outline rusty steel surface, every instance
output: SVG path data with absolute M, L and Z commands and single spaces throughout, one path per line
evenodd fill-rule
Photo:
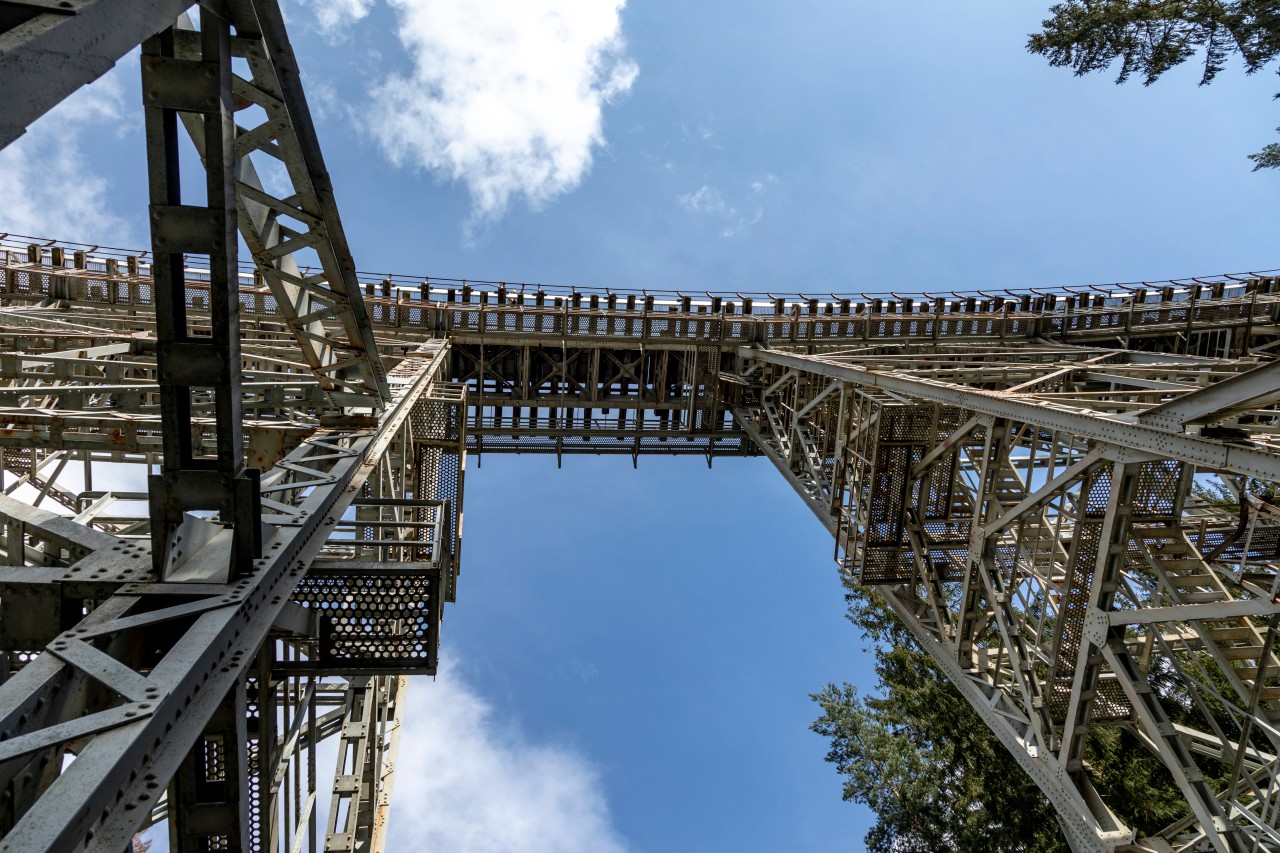
M 390 372 L 427 347 L 433 380 L 410 410 L 388 452 L 292 589 L 292 618 L 279 620 L 269 663 L 260 657 L 245 690 L 265 682 L 294 749 L 247 797 L 252 806 L 248 847 L 264 850 L 304 832 L 306 823 L 275 827 L 261 792 L 315 809 L 315 791 L 282 792 L 276 777 L 297 772 L 325 713 L 397 732 L 405 694 L 396 677 L 436 667 L 440 605 L 456 596 L 464 459 L 483 452 L 765 455 L 834 535 L 841 570 L 876 587 L 1059 809 L 1067 836 L 1078 849 L 1158 847 L 1160 839 L 1137 839 L 1100 804 L 1087 772 L 1089 729 L 1119 725 L 1141 733 L 1184 790 L 1193 819 L 1171 827 L 1163 840 L 1176 848 L 1203 842 L 1231 850 L 1237 837 L 1268 841 L 1280 698 L 1280 660 L 1273 651 L 1280 510 L 1249 493 L 1249 482 L 1280 479 L 1274 369 L 1262 354 L 1279 338 L 1275 278 L 1221 284 L 1218 294 L 1149 293 L 1147 306 L 1041 304 L 1039 314 L 990 305 L 931 313 L 882 305 L 880 313 L 746 314 L 722 304 L 591 308 L 592 294 L 543 308 L 478 292 L 386 294 L 370 298 L 369 313 Z M 152 282 L 147 261 L 23 245 L 1 255 L 0 338 L 14 355 L 0 356 L 7 491 L 35 490 L 94 530 L 140 543 L 149 526 L 138 495 L 62 485 L 62 461 L 155 462 L 161 454 Z M 270 292 L 248 279 L 239 290 L 246 457 L 263 467 L 263 521 L 276 526 L 293 518 L 274 496 L 273 474 L 325 424 L 374 425 L 383 415 L 333 412 L 308 366 L 294 357 L 287 321 L 272 312 Z M 359 798 L 377 771 L 379 739 L 347 738 L 342 748 L 360 772 L 338 778 L 332 795 L 351 824 L 312 833 L 331 850 L 373 835 L 386 807 Z M 1173 724 L 1145 680 L 1152 669 L 1177 675 L 1185 702 L 1230 707 L 1241 731 Z M 15 502 L 7 511 L 32 564 L 75 564 L 76 544 L 51 532 L 57 516 L 26 521 Z M 1241 756 L 1227 790 L 1208 787 L 1199 763 L 1220 761 L 1228 745 Z M 212 441 L 211 400 L 195 400 L 189 429 L 196 449 Z M 1242 491 L 1245 510 L 1223 508 L 1192 487 L 1212 480 Z M 76 583 L 65 573 L 40 580 L 75 596 L 115 589 L 116 578 Z M 41 648 L 36 637 L 13 638 L 10 666 L 17 670 Z M 1125 317 L 1127 336 L 1072 341 L 1073 329 L 1115 326 Z M 187 288 L 188 309 L 199 324 L 206 302 L 199 284 Z M 39 618 L 12 628 L 0 617 L 0 635 L 39 633 Z M 134 515 L 111 509 L 133 501 Z M 320 689 L 338 676 L 347 687 Z
M 1 143 L 141 42 L 153 245 L 139 252 L 0 234 L 0 851 L 122 850 L 138 830 L 164 822 L 173 851 L 382 851 L 410 675 L 436 673 L 443 606 L 458 599 L 467 461 L 485 453 L 748 456 L 774 466 L 831 534 L 837 567 L 850 582 L 873 587 L 1051 802 L 1073 850 L 1280 850 L 1280 505 L 1280 280 L 1272 271 L 1151 283 L 997 292 L 797 294 L 599 290 L 356 272 L 278 5 L 272 0 L 235 0 L 203 7 L 199 22 L 163 5 L 83 0 L 74 15 L 27 3 L 0 36 L 0 80 L 34 87 L 6 118 Z M 1186 800 L 1186 817 L 1143 838 L 1112 814 L 1090 774 L 1091 731 L 1124 729 L 1163 765 Z M 284 163 L 291 191 L 269 195 L 253 163 L 268 154 Z M 180 193 L 178 160 L 199 156 L 205 191 Z M 50 72 L 49 57 L 94 42 L 83 62 Z M 318 744 L 338 743 L 334 773 L 317 768 Z

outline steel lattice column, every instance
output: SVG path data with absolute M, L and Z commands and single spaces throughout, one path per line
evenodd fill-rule
M 236 578 L 260 552 L 261 536 L 256 472 L 244 471 L 241 398 L 239 304 L 230 26 L 217 6 L 202 7 L 199 60 L 175 58 L 175 28 L 149 40 L 144 47 L 142 67 L 151 205 L 157 360 L 164 445 L 162 473 L 151 477 L 152 559 L 162 578 L 173 577 L 198 544 L 210 535 L 208 524 L 184 513 L 193 510 L 217 510 L 224 525 L 233 525 L 235 544 L 228 577 Z M 182 205 L 178 113 L 195 114 L 203 126 L 206 207 Z M 185 254 L 208 257 L 210 337 L 194 335 L 188 321 Z M 193 453 L 190 427 L 193 396 L 212 396 L 216 451 L 212 458 Z M 216 575 L 192 580 L 220 580 Z
M 1276 479 L 1280 452 L 1268 429 L 1276 412 L 1252 407 L 1272 398 L 1270 365 L 1250 370 L 1218 361 L 1226 382 L 1188 381 L 1211 364 L 1190 365 L 1176 356 L 996 346 L 985 351 L 939 345 L 903 351 L 740 349 L 740 371 L 754 386 L 734 415 L 836 537 L 840 564 L 856 579 L 875 585 L 891 608 L 1053 803 L 1074 850 L 1102 850 L 1132 844 L 1149 851 L 1208 845 L 1217 850 L 1271 849 L 1280 840 L 1274 803 L 1280 663 L 1275 656 L 1277 519 L 1265 506 L 1238 490 L 1244 514 L 1235 520 L 1192 491 L 1197 477 Z M 1191 814 L 1148 839 L 1138 838 L 1111 813 L 1088 772 L 1088 732 L 1099 727 L 1123 727 L 1161 760 L 1186 798 Z M 802 439 L 836 432 L 835 453 L 795 452 Z M 1242 412 L 1259 422 L 1220 432 L 1198 426 L 1239 420 Z M 1251 434 L 1250 445 L 1221 440 Z

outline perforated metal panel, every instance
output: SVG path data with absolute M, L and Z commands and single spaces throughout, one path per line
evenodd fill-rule
M 3 462 L 6 469 L 24 471 L 29 470 L 36 460 L 38 451 L 34 449 L 26 448 L 5 447 L 2 452 Z
M 312 571 L 295 590 L 294 601 L 321 612 L 321 631 L 318 659 L 326 671 L 344 673 L 384 672 L 434 674 L 437 666 L 441 603 L 441 569 L 416 572 L 399 569 L 389 563 L 385 574 L 368 572 L 346 573 L 336 570 Z
M 908 582 L 915 574 L 917 557 L 907 530 L 911 513 L 919 520 L 925 553 L 920 555 L 925 568 L 941 581 L 957 580 L 963 576 L 969 536 L 972 508 L 953 492 L 956 451 L 949 452 L 917 482 L 909 483 L 909 473 L 928 451 L 949 436 L 964 420 L 961 410 L 933 405 L 902 406 L 869 401 L 878 426 L 874 433 L 874 444 L 862 452 L 871 463 L 854 472 L 855 482 L 850 498 L 859 504 L 856 515 L 858 543 L 854 550 L 853 565 L 860 583 L 875 584 Z
M 245 677 L 247 749 L 245 768 L 248 790 L 248 813 L 250 850 L 255 851 L 261 850 L 258 842 L 262 835 L 262 820 L 261 761 L 262 757 L 261 736 L 263 729 L 261 717 L 262 710 L 259 679 L 253 675 Z
M 1054 721 L 1065 720 L 1068 709 L 1072 682 L 1082 641 L 1092 582 L 1094 577 L 1111 486 L 1111 472 L 1106 466 L 1099 466 L 1091 471 L 1084 479 L 1073 544 L 1059 612 L 1057 636 L 1053 651 L 1052 685 L 1049 694 L 1049 709 Z
M 419 443 L 436 446 L 457 444 L 464 421 L 466 400 L 466 386 L 460 383 L 440 383 L 416 403 L 410 415 L 414 440 Z
M 717 428 L 718 386 L 720 351 L 718 347 L 698 347 L 686 356 L 689 407 L 688 428 L 691 432 L 700 433 L 712 431 Z
M 1140 464 L 1134 501 L 1131 507 L 1131 512 L 1135 520 L 1173 520 L 1180 491 L 1180 483 L 1183 472 L 1183 463 L 1173 460 L 1158 460 Z

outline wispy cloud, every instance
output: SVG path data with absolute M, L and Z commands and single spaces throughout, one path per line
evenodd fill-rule
M 763 192 L 778 181 L 777 176 L 771 173 L 768 173 L 760 179 L 751 182 L 751 188 L 754 193 L 758 194 Z
M 704 185 L 697 190 L 677 196 L 677 201 L 686 209 L 694 212 L 728 216 L 736 215 L 735 209 L 727 205 L 719 191 L 712 187 Z
M 347 28 L 365 18 L 370 12 L 374 4 L 374 0 L 297 0 L 302 4 L 308 6 L 312 9 L 317 27 L 322 35 L 331 41 L 340 41 L 345 37 Z
M 391 76 L 374 90 L 371 132 L 395 164 L 424 169 L 467 186 L 473 202 L 473 223 L 496 220 L 519 198 L 535 209 L 578 186 L 591 167 L 595 150 L 604 145 L 603 108 L 630 90 L 639 70 L 626 55 L 619 16 L 626 0 L 389 0 L 399 15 L 398 37 L 413 61 L 409 74 Z
M 121 73 L 128 73 L 133 63 L 125 61 L 123 71 L 120 67 L 80 90 L 35 122 L 22 137 L 0 152 L 0 197 L 5 200 L 0 212 L 0 230 L 12 233 L 125 246 L 137 240 L 126 222 L 112 210 L 109 181 L 91 169 L 82 150 L 91 135 L 123 133 L 132 125 L 126 119 Z
M 750 212 L 742 212 L 738 206 L 727 201 L 721 191 L 709 185 L 703 185 L 695 190 L 676 196 L 677 203 L 689 212 L 707 217 L 717 223 L 722 237 L 731 237 L 760 222 L 764 215 L 764 206 L 758 202 L 749 206 Z M 769 174 L 762 179 L 751 182 L 750 187 L 753 195 L 758 196 L 777 180 L 775 175 Z
M 693 143 L 714 150 L 723 150 L 723 146 L 715 141 L 718 133 L 707 123 L 700 123 L 692 125 L 680 120 L 677 125 L 680 131 L 682 141 L 686 143 Z
M 389 827 L 389 849 L 464 850 L 473 853 L 504 853 L 513 849 L 550 853 L 620 853 L 629 847 L 613 827 L 599 775 L 586 758 L 564 747 L 533 742 L 516 725 L 500 720 L 495 710 L 464 681 L 456 667 L 446 666 L 435 683 L 415 680 L 410 686 Z

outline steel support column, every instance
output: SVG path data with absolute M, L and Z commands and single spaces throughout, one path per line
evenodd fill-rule
M 212 536 L 209 523 L 187 513 L 191 511 L 218 511 L 221 525 L 232 529 L 235 542 L 229 566 L 208 568 L 192 580 L 220 581 L 237 578 L 260 553 L 261 535 L 256 472 L 244 471 L 241 397 L 238 265 L 234 177 L 235 164 L 230 26 L 220 6 L 202 6 L 199 60 L 177 58 L 175 47 L 178 31 L 173 27 L 145 43 L 142 61 L 150 190 L 156 309 L 156 342 L 164 443 L 163 472 L 150 478 L 153 564 L 163 579 L 175 575 L 194 549 L 191 543 Z M 184 205 L 181 188 L 178 113 L 193 113 L 203 125 L 206 206 Z M 190 253 L 208 258 L 210 336 L 195 335 L 189 323 L 184 257 Z M 210 395 L 216 424 L 215 455 L 197 457 L 191 444 L 192 399 Z

